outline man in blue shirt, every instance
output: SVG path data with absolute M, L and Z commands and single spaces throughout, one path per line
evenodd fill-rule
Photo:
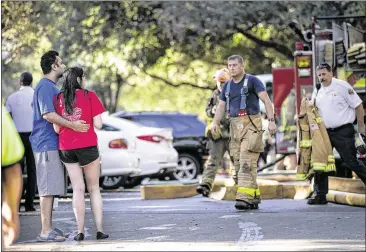
M 60 160 L 58 152 L 58 137 L 53 128 L 53 124 L 64 126 L 80 132 L 86 132 L 90 126 L 83 121 L 69 121 L 58 115 L 55 111 L 53 100 L 55 96 L 59 93 L 56 82 L 62 77 L 65 67 L 57 51 L 49 51 L 42 56 L 41 61 L 41 66 L 44 76 L 40 81 L 34 92 L 33 103 L 33 130 L 30 139 L 34 153 L 35 160 L 38 191 L 40 198 L 40 203 L 42 230 L 37 239 L 40 241 L 64 241 L 65 239 L 61 230 L 57 229 L 52 229 L 52 209 L 54 196 L 59 195 L 64 195 L 66 190 L 65 181 L 65 172 Z
M 212 132 L 217 132 L 220 121 L 224 115 L 226 110 L 230 120 L 230 156 L 234 164 L 235 171 L 232 175 L 234 180 L 238 187 L 237 190 L 235 207 L 240 210 L 253 209 L 257 209 L 260 202 L 260 193 L 256 182 L 257 172 L 257 164 L 260 152 L 264 149 L 262 138 L 263 133 L 262 128 L 262 121 L 260 113 L 259 98 L 265 105 L 269 123 L 268 128 L 271 135 L 275 134 L 277 128 L 274 119 L 274 114 L 272 102 L 270 100 L 263 84 L 258 78 L 244 72 L 244 61 L 242 57 L 238 55 L 233 55 L 228 58 L 228 66 L 232 79 L 226 82 L 220 95 L 220 101 L 215 116 L 212 128 Z

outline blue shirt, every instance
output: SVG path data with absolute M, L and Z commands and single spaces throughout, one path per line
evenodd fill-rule
M 246 106 L 247 104 L 246 110 L 249 115 L 259 114 L 260 110 L 258 94 L 259 93 L 266 90 L 262 82 L 258 78 L 254 76 L 249 74 L 245 74 L 243 78 L 238 83 L 234 83 L 232 79 L 225 83 L 220 94 L 220 100 L 227 102 L 225 96 L 229 81 L 231 81 L 230 87 L 229 100 L 229 106 L 230 117 L 237 117 L 239 113 L 240 108 L 241 94 L 241 90 L 243 86 L 245 76 L 249 77 L 247 85 L 249 93 L 247 97 Z M 227 108 L 226 109 L 227 112 Z
M 48 79 L 44 78 L 40 80 L 40 81 L 35 90 L 33 100 L 33 130 L 30 139 L 33 151 L 36 152 L 53 151 L 58 150 L 58 136 L 55 132 L 53 128 L 53 124 L 42 118 L 45 113 L 55 112 L 53 101 L 54 97 L 59 93 L 59 89 L 56 87 L 56 83 Z

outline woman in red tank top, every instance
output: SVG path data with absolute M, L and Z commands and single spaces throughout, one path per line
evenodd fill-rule
M 87 132 L 77 132 L 65 127 L 54 125 L 55 130 L 59 135 L 59 150 L 60 158 L 66 167 L 73 187 L 73 206 L 78 228 L 78 233 L 73 239 L 79 241 L 84 240 L 85 197 L 84 199 L 85 189 L 83 174 L 84 171 L 88 192 L 89 192 L 92 209 L 97 229 L 96 239 L 105 239 L 109 236 L 103 232 L 102 223 L 102 211 L 103 205 L 99 187 L 100 165 L 100 161 L 97 136 L 93 127 L 100 129 L 102 125 L 101 115 L 105 110 L 97 95 L 93 92 L 85 89 L 85 75 L 83 69 L 78 67 L 69 68 L 64 74 L 65 78 L 60 93 L 54 99 L 54 104 L 56 112 L 61 116 L 71 121 L 83 120 L 92 126 Z

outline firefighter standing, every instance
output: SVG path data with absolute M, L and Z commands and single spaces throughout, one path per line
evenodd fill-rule
M 268 128 L 271 135 L 275 134 L 277 128 L 274 119 L 274 115 L 273 106 L 270 100 L 263 84 L 257 77 L 245 73 L 244 68 L 244 62 L 242 57 L 238 55 L 233 55 L 228 58 L 228 67 L 232 79 L 225 84 L 220 95 L 220 101 L 214 119 L 212 130 L 215 134 L 219 128 L 219 123 L 225 114 L 225 109 L 230 119 L 230 156 L 234 163 L 235 172 L 232 175 L 234 180 L 238 187 L 237 190 L 235 207 L 240 210 L 251 209 L 257 209 L 260 202 L 260 193 L 256 182 L 257 170 L 257 164 L 260 152 L 263 152 L 262 129 L 262 121 L 260 113 L 259 100 L 260 98 L 265 105 L 269 123 Z
M 211 132 L 212 122 L 208 124 L 206 130 L 206 134 L 209 140 L 208 143 L 208 147 L 210 156 L 205 165 L 205 168 L 202 176 L 202 181 L 196 189 L 197 193 L 201 194 L 206 197 L 208 196 L 212 188 L 213 183 L 218 169 L 218 165 L 222 163 L 225 152 L 229 150 L 229 122 L 225 116 L 220 122 L 220 132 L 221 134 L 217 136 L 213 136 Z M 219 102 L 219 96 L 222 89 L 223 84 L 230 79 L 230 75 L 228 69 L 222 69 L 215 72 L 214 78 L 217 84 L 217 89 L 213 91 L 213 92 L 207 103 L 206 110 L 207 115 L 209 118 L 213 118 L 216 112 L 217 106 Z
M 366 167 L 357 158 L 357 151 L 355 145 L 355 133 L 353 123 L 357 116 L 358 132 L 365 135 L 364 113 L 362 101 L 351 86 L 345 81 L 334 78 L 330 65 L 326 63 L 322 63 L 317 68 L 316 72 L 322 87 L 317 91 L 315 90 L 313 94 L 313 100 L 323 120 L 328 133 L 331 144 L 338 152 L 341 158 L 351 170 L 355 172 L 358 177 L 366 184 Z M 314 191 L 315 197 L 308 200 L 308 204 L 327 204 L 326 195 L 328 192 L 328 175 L 321 173 L 316 173 L 314 179 Z

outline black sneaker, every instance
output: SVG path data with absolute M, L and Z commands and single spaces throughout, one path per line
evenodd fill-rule
M 96 237 L 97 240 L 105 239 L 109 238 L 109 235 L 102 232 L 98 231 Z
M 199 185 L 198 187 L 197 185 L 196 191 L 199 195 L 200 194 L 205 197 L 209 197 L 208 196 L 210 193 L 210 188 L 206 185 Z
M 325 196 L 316 196 L 313 198 L 308 199 L 307 204 L 312 205 L 323 205 L 328 203 L 328 202 Z
M 85 237 L 84 233 L 78 233 L 74 238 L 75 241 L 83 241 Z

